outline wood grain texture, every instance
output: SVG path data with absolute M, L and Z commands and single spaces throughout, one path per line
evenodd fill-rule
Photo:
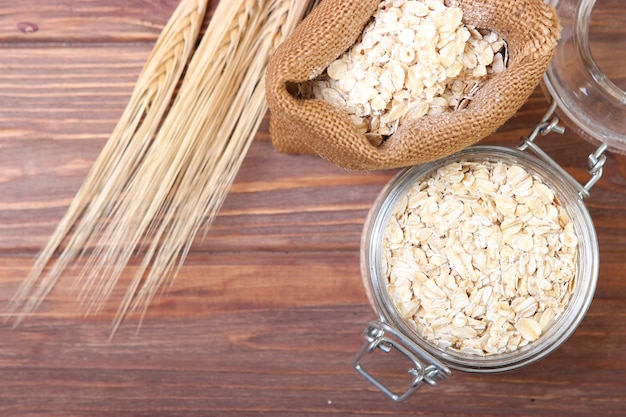
M 535 365 L 510 373 L 482 375 L 454 371 L 452 378 L 436 388 L 427 387 L 403 404 L 392 403 L 351 369 L 351 361 L 362 342 L 361 331 L 375 315 L 366 298 L 359 270 L 359 247 L 363 222 L 377 194 L 396 172 L 347 172 L 313 156 L 284 156 L 272 150 L 266 120 L 256 137 L 218 218 L 210 229 L 201 230 L 177 279 L 154 303 L 143 318 L 132 314 L 112 341 L 107 340 L 119 293 L 97 314 L 84 316 L 73 285 L 76 271 L 69 271 L 38 312 L 15 329 L 0 321 L 0 416 L 423 416 L 622 416 L 626 385 L 626 156 L 609 154 L 603 177 L 586 201 L 597 230 L 601 256 L 599 284 L 591 308 L 575 334 L 555 352 Z M 154 41 L 176 5 L 176 0 L 61 0 L 12 2 L 0 0 L 0 307 L 5 305 L 31 266 L 34 257 L 56 225 L 121 114 Z M 540 138 L 541 145 L 580 182 L 589 178 L 584 168 L 588 154 L 595 148 L 568 130 L 565 135 Z M 517 115 L 483 143 L 514 146 L 531 130 L 548 106 L 539 88 Z M 393 384 L 406 384 L 406 363 L 392 355 L 373 365 Z M 16 24 L 26 21 L 38 24 L 38 32 L 21 33 Z M 132 266 L 122 279 L 131 278 Z
M 154 41 L 179 2 L 175 0 L 113 0 L 104 2 L 97 0 L 80 0 L 43 2 L 36 0 L 26 0 L 18 2 L 3 0 L 0 4 L 0 43 L 33 43 L 38 42 L 55 43 L 129 42 Z M 20 30 L 24 23 L 28 23 L 31 29 Z

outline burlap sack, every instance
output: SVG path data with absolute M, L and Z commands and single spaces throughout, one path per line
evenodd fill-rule
M 493 30 L 502 36 L 508 45 L 509 61 L 507 69 L 487 82 L 464 110 L 422 117 L 405 123 L 381 145 L 375 147 L 361 134 L 345 112 L 323 101 L 297 99 L 288 92 L 288 84 L 314 79 L 333 61 L 357 41 L 358 37 L 378 6 L 381 0 L 323 0 L 271 57 L 266 79 L 266 93 L 270 111 L 270 132 L 273 145 L 280 152 L 289 154 L 300 153 L 314 153 L 341 167 L 353 170 L 374 170 L 403 167 L 438 159 L 474 144 L 492 133 L 513 116 L 528 98 L 540 81 L 551 60 L 559 35 L 560 28 L 555 10 L 540 0 L 460 0 L 456 3 L 464 10 L 464 22 L 480 28 Z

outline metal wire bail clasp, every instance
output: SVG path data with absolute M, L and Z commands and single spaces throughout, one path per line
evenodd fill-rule
M 543 136 L 553 132 L 560 134 L 565 133 L 565 128 L 559 124 L 560 122 L 559 118 L 554 115 L 557 107 L 557 102 L 553 100 L 549 108 L 528 138 L 522 138 L 522 144 L 517 148 L 523 151 L 530 148 L 534 153 L 559 171 L 564 177 L 568 179 L 577 190 L 580 197 L 583 199 L 590 195 L 589 191 L 601 177 L 603 172 L 603 167 L 606 162 L 606 155 L 604 154 L 608 147 L 608 144 L 603 144 L 596 149 L 593 153 L 589 155 L 587 163 L 587 170 L 592 176 L 584 186 L 578 182 L 535 143 L 535 140 L 540 133 Z
M 399 402 L 403 401 L 419 388 L 423 382 L 435 387 L 439 380 L 445 380 L 450 375 L 450 371 L 446 366 L 424 351 L 395 329 L 383 322 L 373 321 L 364 332 L 365 342 L 353 360 L 353 366 L 362 376 L 393 400 Z M 411 366 L 408 371 L 412 378 L 408 388 L 404 393 L 398 394 L 362 367 L 360 361 L 366 354 L 370 354 L 379 350 L 388 353 L 393 349 L 397 350 L 411 361 Z

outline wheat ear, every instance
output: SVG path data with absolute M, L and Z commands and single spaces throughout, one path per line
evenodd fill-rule
M 270 55 L 316 2 L 292 0 L 247 0 L 232 2 L 223 0 L 219 3 L 200 45 L 194 54 L 178 94 L 152 142 L 141 152 L 141 161 L 125 171 L 126 175 L 118 177 L 114 190 L 105 182 L 100 189 L 93 188 L 90 195 L 103 203 L 104 210 L 91 212 L 82 218 L 88 220 L 88 232 L 72 235 L 66 252 L 68 261 L 58 267 L 58 274 L 84 249 L 93 247 L 81 275 L 82 290 L 80 296 L 89 311 L 99 309 L 111 293 L 133 255 L 142 251 L 143 258 L 125 294 L 113 323 L 113 334 L 128 312 L 135 309 L 145 310 L 162 285 L 175 277 L 179 266 L 185 259 L 193 239 L 203 221 L 210 225 L 222 204 L 267 109 L 265 99 L 263 78 Z M 27 312 L 34 310 L 59 276 L 50 274 L 32 291 L 34 283 L 26 287 L 26 295 L 31 294 L 22 308 Z M 122 154 L 105 156 L 106 162 L 119 166 L 126 156 Z M 60 241 L 53 245 L 53 250 L 61 245 Z M 25 299 L 24 293 L 16 299 Z
M 9 314 L 17 315 L 16 325 L 25 314 L 33 312 L 54 286 L 64 269 L 86 249 L 86 243 L 102 227 L 111 207 L 111 202 L 118 198 L 125 184 L 137 169 L 150 145 L 159 124 L 169 105 L 184 69 L 194 49 L 207 7 L 208 0 L 182 0 L 162 31 L 150 55 L 139 76 L 129 102 L 107 142 L 61 221 L 36 259 L 33 267 L 9 303 Z M 53 257 L 60 251 L 59 257 L 53 262 Z
M 151 189 L 155 197 L 149 207 L 141 207 L 132 201 L 118 212 L 123 214 L 124 220 L 111 222 L 117 227 L 114 239 L 127 237 L 125 228 L 135 223 L 145 209 L 155 216 L 144 224 L 145 229 L 135 234 L 135 240 L 144 232 L 153 236 L 143 261 L 127 291 L 114 322 L 115 330 L 130 309 L 140 309 L 143 313 L 157 292 L 167 280 L 175 277 L 177 266 L 185 259 L 194 236 L 203 222 L 210 225 L 222 204 L 267 110 L 263 80 L 269 56 L 293 29 L 303 16 L 308 3 L 282 0 L 242 2 L 233 26 L 216 39 L 205 39 L 194 56 L 177 102 L 184 113 L 184 129 L 155 159 L 146 161 L 146 172 L 136 177 L 136 190 Z M 114 264 L 124 265 L 128 260 L 129 251 L 123 247 L 115 255 L 101 257 Z M 167 119 L 160 134 L 172 133 L 181 122 L 174 119 L 177 112 L 173 109 L 168 118 L 172 118 L 171 127 Z M 216 56 L 203 53 L 206 44 L 221 44 Z M 164 153 L 173 156 L 169 170 L 165 170 L 160 158 Z M 169 191 L 162 188 L 163 183 L 171 185 Z M 93 301 L 100 303 L 104 298 L 96 297 Z M 199 98 L 197 91 L 202 91 L 204 99 Z

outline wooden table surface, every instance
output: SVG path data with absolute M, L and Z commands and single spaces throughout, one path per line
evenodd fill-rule
M 36 315 L 13 330 L 10 323 L 0 323 L 0 416 L 321 416 L 325 415 L 528 416 L 626 416 L 626 157 L 609 153 L 604 175 L 586 201 L 598 233 L 601 258 L 598 288 L 589 312 L 573 336 L 550 356 L 531 366 L 509 373 L 485 375 L 456 372 L 437 388 L 426 387 L 404 403 L 394 404 L 356 373 L 350 363 L 363 341 L 361 332 L 375 314 L 368 304 L 359 271 L 359 244 L 364 219 L 377 194 L 396 172 L 346 172 L 314 156 L 285 156 L 272 150 L 266 120 L 254 141 L 219 217 L 208 231 L 197 238 L 177 280 L 168 292 L 153 303 L 139 328 L 139 318 L 131 315 L 111 342 L 108 338 L 115 302 L 98 314 L 84 317 L 73 292 L 71 271 L 58 285 Z M 60 219 L 121 114 L 138 75 L 160 31 L 177 4 L 177 0 L 0 0 L 0 306 L 6 304 Z M 569 130 L 565 135 L 542 138 L 540 144 L 576 178 L 586 182 L 585 159 L 594 148 Z M 513 146 L 530 131 L 549 105 L 539 88 L 515 117 L 484 143 Z M 404 381 L 405 362 L 392 356 L 383 364 L 386 376 Z

